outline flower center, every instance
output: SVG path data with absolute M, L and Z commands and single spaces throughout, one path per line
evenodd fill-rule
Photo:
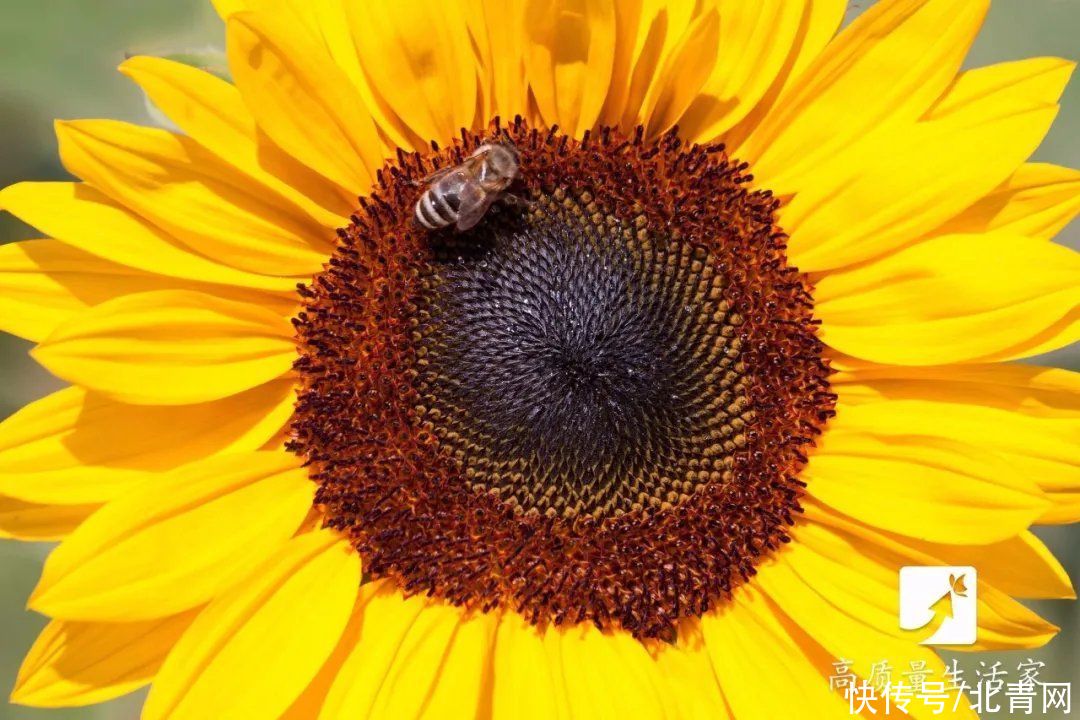
M 729 161 L 719 146 L 683 148 L 673 132 L 651 144 L 607 129 L 578 143 L 552 129 L 544 134 L 518 121 L 426 156 L 400 154 L 346 231 L 326 270 L 302 291 L 307 306 L 297 319 L 303 387 L 294 419 L 292 448 L 311 462 L 326 523 L 349 534 L 372 576 L 393 576 L 406 592 L 428 592 L 479 610 L 514 609 L 535 623 L 618 625 L 641 637 L 668 637 L 680 618 L 707 612 L 750 576 L 758 559 L 785 540 L 800 497 L 805 449 L 832 412 L 833 401 L 813 324 L 810 287 L 784 259 L 784 236 L 773 224 L 776 201 L 767 193 L 749 191 L 744 166 Z M 520 161 L 520 178 L 468 232 L 425 229 L 414 218 L 423 178 L 436 168 L 458 165 L 491 140 L 513 144 Z
M 521 214 L 497 213 L 475 234 L 434 238 L 421 326 L 420 420 L 461 468 L 470 486 L 491 492 L 527 514 L 600 517 L 668 507 L 687 498 L 704 483 L 730 480 L 735 453 L 747 443 L 742 432 L 753 417 L 736 328 L 743 321 L 724 297 L 724 279 L 706 248 L 641 231 L 631 233 L 615 215 L 602 212 L 588 190 L 538 191 L 531 208 Z

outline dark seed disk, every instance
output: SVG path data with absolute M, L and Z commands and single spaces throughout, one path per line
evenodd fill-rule
M 724 280 L 704 248 L 632 231 L 614 216 L 589 211 L 590 197 L 571 193 L 539 194 L 525 216 L 497 213 L 479 233 L 437 239 L 420 316 L 419 420 L 460 467 L 469 485 L 493 492 L 525 514 L 603 517 L 672 506 L 706 484 L 730 480 L 733 455 L 748 442 L 743 432 L 753 419 L 736 328 L 743 321 L 723 297 Z
M 706 612 L 751 575 L 759 558 L 786 540 L 803 484 L 797 478 L 808 446 L 833 411 L 807 281 L 785 263 L 783 234 L 772 222 L 776 203 L 769 193 L 749 191 L 745 166 L 729 161 L 721 147 L 683 147 L 672 132 L 652 144 L 608 130 L 578 143 L 552 130 L 541 133 L 518 121 L 425 157 L 404 154 L 381 172 L 379 188 L 363 203 L 326 270 L 301 291 L 307 308 L 296 318 L 303 385 L 294 420 L 291 448 L 310 461 L 326 523 L 349 533 L 371 575 L 394 577 L 407 592 L 428 592 L 477 609 L 513 608 L 537 623 L 618 625 L 641 637 L 668 637 L 678 619 Z M 493 135 L 515 144 L 521 155 L 521 194 L 529 203 L 496 204 L 474 231 L 429 233 L 412 222 L 418 179 L 440 166 L 457 162 Z

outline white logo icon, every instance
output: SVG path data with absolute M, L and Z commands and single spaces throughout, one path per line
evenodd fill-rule
M 923 630 L 926 637 L 919 642 L 923 645 L 970 645 L 976 643 L 977 627 L 977 572 L 973 566 L 906 566 L 899 570 L 899 622 L 901 630 Z

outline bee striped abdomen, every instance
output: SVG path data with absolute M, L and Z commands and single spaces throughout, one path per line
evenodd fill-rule
M 415 207 L 415 215 L 417 222 L 429 230 L 433 230 L 445 227 L 457 221 L 457 214 L 444 197 L 435 193 L 434 188 L 425 192 Z

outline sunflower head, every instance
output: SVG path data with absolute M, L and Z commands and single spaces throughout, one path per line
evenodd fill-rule
M 810 286 L 784 258 L 784 234 L 774 223 L 775 197 L 749 188 L 745 165 L 730 161 L 721 145 L 686 146 L 673 131 L 652 142 L 606 127 L 577 141 L 552 128 L 531 128 L 520 117 L 504 129 L 496 119 L 487 134 L 462 133 L 462 141 L 428 154 L 402 154 L 379 172 L 380 183 L 346 231 L 328 269 L 302 290 L 306 306 L 296 319 L 303 381 L 290 448 L 312 463 L 327 524 L 347 532 L 373 576 L 392 576 L 409 592 L 426 592 L 472 608 L 512 608 L 536 622 L 616 624 L 640 636 L 670 635 L 679 619 L 705 612 L 753 573 L 756 562 L 787 539 L 803 483 L 797 479 L 807 448 L 833 409 L 821 344 L 814 332 Z M 481 225 L 468 233 L 430 232 L 412 220 L 418 180 L 439 168 L 456 166 L 495 135 L 517 149 L 525 205 L 495 206 Z
M 1080 261 L 1049 238 L 1080 209 L 1080 174 L 1025 160 L 1046 131 L 1072 63 L 1046 58 L 960 72 L 961 62 L 987 7 L 983 0 L 881 0 L 837 35 L 846 3 L 827 0 L 732 1 L 494 0 L 388 2 L 216 0 L 227 27 L 230 79 L 160 58 L 131 58 L 121 67 L 184 133 L 92 120 L 59 124 L 61 157 L 79 183 L 26 183 L 0 190 L 0 205 L 52 237 L 0 248 L 0 326 L 38 343 L 33 357 L 73 386 L 29 406 L 0 425 L 0 535 L 65 540 L 51 554 L 29 605 L 53 619 L 23 666 L 14 697 L 29 704 L 89 704 L 151 684 L 145 720 L 311 718 L 850 717 L 849 701 L 829 685 L 830 658 L 844 658 L 854 687 L 881 662 L 943 674 L 941 659 L 896 625 L 897 569 L 948 564 L 951 594 L 980 600 L 978 649 L 1036 647 L 1057 630 L 1011 597 L 1068 597 L 1070 581 L 1028 527 L 1079 518 L 1077 380 L 1066 372 L 1011 363 L 1076 339 Z

